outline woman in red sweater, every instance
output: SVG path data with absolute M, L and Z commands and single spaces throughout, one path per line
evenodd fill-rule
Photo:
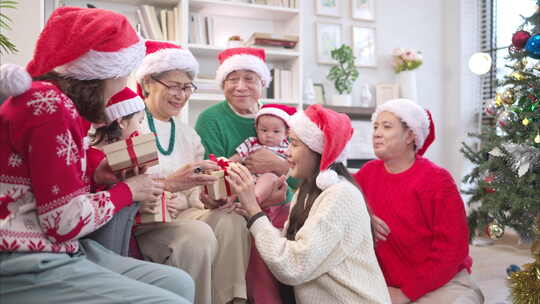
M 376 237 L 376 253 L 388 286 L 393 304 L 410 303 L 483 303 L 484 299 L 480 290 L 472 280 L 469 274 L 472 263 L 468 250 L 468 231 L 464 206 L 457 187 L 449 172 L 421 156 L 434 139 L 434 127 L 429 113 L 412 101 L 404 99 L 395 99 L 378 107 L 372 117 L 373 127 L 373 148 L 378 159 L 368 162 L 354 176 L 363 190 L 365 198 L 372 210 L 372 219 Z

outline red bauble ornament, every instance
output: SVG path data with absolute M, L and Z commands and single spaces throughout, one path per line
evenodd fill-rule
M 512 44 L 515 48 L 520 49 L 521 49 L 526 45 L 527 41 L 531 36 L 529 32 L 525 31 L 521 30 L 523 31 L 519 31 L 513 34 L 512 39 Z
M 492 174 L 491 174 L 484 178 L 484 182 L 490 184 L 495 180 L 496 176 Z M 490 187 L 485 187 L 484 190 L 488 193 L 495 193 L 496 191 L 496 190 Z

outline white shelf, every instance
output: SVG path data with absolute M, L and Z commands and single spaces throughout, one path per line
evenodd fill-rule
M 160 7 L 171 7 L 176 6 L 179 4 L 179 0 L 89 0 L 88 3 L 113 3 L 133 5 L 139 6 L 142 5 L 150 5 Z M 70 5 L 70 2 L 74 2 L 75 1 L 65 0 L 60 0 L 60 4 L 63 4 Z
M 195 44 L 189 44 L 188 47 L 193 54 L 197 56 L 208 57 L 212 57 L 217 58 L 218 53 L 226 49 L 225 47 L 215 46 L 211 45 Z M 275 49 L 266 49 L 267 60 L 272 61 L 284 61 L 293 60 L 297 59 L 300 55 L 300 53 L 295 51 Z
M 191 0 L 189 4 L 190 7 L 190 11 L 198 11 L 201 13 L 211 15 L 227 16 L 241 18 L 261 19 L 270 20 L 287 20 L 292 18 L 299 14 L 299 10 L 294 8 L 280 7 L 265 5 L 235 2 L 219 0 Z

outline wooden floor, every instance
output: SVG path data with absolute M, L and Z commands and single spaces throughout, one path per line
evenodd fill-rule
M 506 232 L 504 237 L 500 240 L 495 241 L 492 245 L 486 246 L 470 246 L 470 253 L 474 261 L 472 275 L 476 282 L 482 290 L 486 299 L 485 304 L 510 304 L 509 293 L 506 276 L 506 269 L 510 264 L 515 264 L 521 267 L 524 264 L 533 261 L 531 256 L 529 246 L 520 244 L 519 243 L 518 237 L 510 232 Z

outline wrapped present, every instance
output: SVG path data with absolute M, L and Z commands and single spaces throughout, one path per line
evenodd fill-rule
M 140 224 L 160 222 L 164 223 L 171 222 L 171 218 L 167 208 L 167 200 L 171 198 L 172 194 L 170 192 L 164 191 L 162 195 L 161 202 L 158 209 L 156 213 L 153 214 L 149 213 L 138 213 L 135 219 L 136 224 Z
M 233 194 L 232 193 L 229 183 L 225 180 L 225 176 L 227 176 L 227 168 L 229 165 L 229 161 L 224 158 L 217 158 L 212 153 L 209 157 L 209 159 L 215 162 L 220 166 L 221 170 L 215 171 L 211 171 L 206 174 L 209 174 L 218 177 L 218 180 L 213 184 L 204 186 L 204 190 L 206 194 L 208 194 L 211 199 L 216 200 L 222 200 Z
M 154 134 L 153 133 L 135 136 L 104 146 L 103 150 L 106 155 L 109 165 L 113 171 L 119 171 L 125 169 L 130 169 L 139 166 L 145 166 L 150 167 L 158 164 L 158 156 L 156 147 Z

